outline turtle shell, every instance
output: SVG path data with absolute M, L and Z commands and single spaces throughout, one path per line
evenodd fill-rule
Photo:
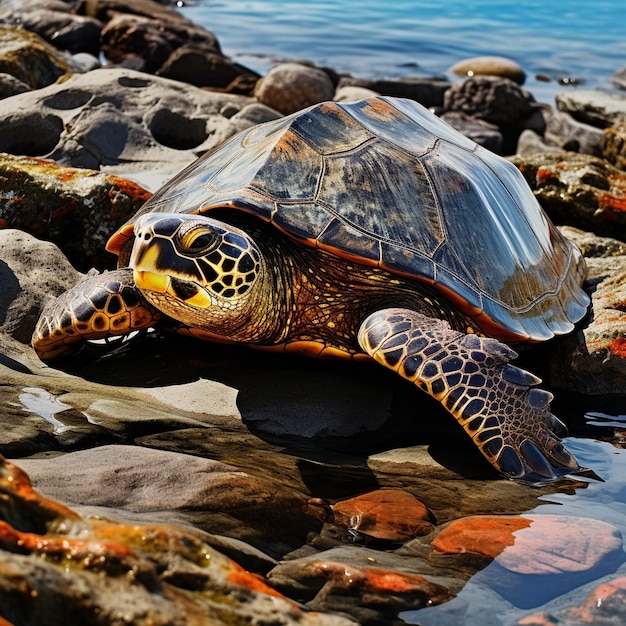
M 586 271 L 579 250 L 561 236 L 544 214 L 520 172 L 511 163 L 472 142 L 413 100 L 379 97 L 351 103 L 323 103 L 291 115 L 246 129 L 192 164 L 159 190 L 138 212 L 203 213 L 226 207 L 246 211 L 268 222 L 302 244 L 319 248 L 356 262 L 378 266 L 395 273 L 434 285 L 450 302 L 471 316 L 486 333 L 508 341 L 542 340 L 571 331 L 574 323 L 585 314 L 589 299 L 580 287 Z M 111 238 L 107 247 L 114 253 L 132 236 L 132 219 Z

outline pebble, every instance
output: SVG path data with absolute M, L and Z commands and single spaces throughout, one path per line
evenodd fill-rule
M 462 60 L 458 62 L 451 67 L 449 71 L 459 76 L 475 76 L 482 75 L 497 76 L 510 79 L 520 85 L 524 83 L 526 78 L 526 74 L 520 65 L 514 61 L 505 57 L 497 56 L 480 56 Z
M 331 508 L 334 515 L 334 523 L 345 527 L 351 531 L 368 536 L 389 541 L 405 541 L 415 536 L 428 534 L 433 531 L 432 516 L 426 506 L 411 494 L 403 490 L 391 489 L 381 489 L 335 503 Z
M 262 103 L 284 114 L 289 114 L 306 107 L 325 101 L 332 100 L 335 92 L 335 88 L 331 80 L 324 71 L 307 65 L 296 63 L 282 63 L 271 68 L 266 75 L 257 82 L 253 95 Z

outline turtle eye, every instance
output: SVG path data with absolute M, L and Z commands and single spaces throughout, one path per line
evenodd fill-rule
M 196 229 L 189 232 L 184 235 L 181 242 L 183 250 L 195 256 L 205 254 L 219 245 L 221 238 L 214 232 L 202 229 Z
M 188 246 L 191 251 L 198 252 L 207 248 L 214 242 L 214 238 L 209 234 L 201 234 L 191 241 Z

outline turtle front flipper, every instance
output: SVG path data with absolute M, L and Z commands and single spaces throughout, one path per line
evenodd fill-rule
M 145 300 L 134 284 L 132 269 L 124 268 L 88 278 L 73 288 L 65 292 L 44 308 L 33 334 L 32 344 L 39 357 L 45 361 L 69 355 L 78 350 L 84 341 L 128 334 L 133 331 L 151 327 L 161 318 L 161 314 Z
M 496 340 L 452 330 L 447 322 L 431 318 L 408 309 L 385 309 L 370 315 L 361 326 L 358 337 L 361 347 L 378 362 L 407 379 L 439 401 L 459 422 L 483 455 L 505 477 L 534 481 L 554 480 L 558 476 L 580 469 L 578 463 L 562 444 L 558 435 L 564 433 L 565 427 L 550 411 L 551 394 L 534 386 L 541 381 L 537 377 L 508 363 L 518 355 L 509 347 Z

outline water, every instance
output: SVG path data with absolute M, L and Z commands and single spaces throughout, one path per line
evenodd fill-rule
M 379 0 L 330 0 L 303 3 L 292 0 L 196 0 L 197 5 L 181 9 L 185 15 L 216 34 L 225 54 L 262 74 L 278 60 L 304 59 L 361 77 L 444 76 L 451 78 L 448 68 L 458 61 L 472 56 L 497 54 L 511 58 L 524 68 L 528 76 L 526 86 L 537 99 L 552 103 L 554 94 L 565 89 L 557 81 L 573 78 L 585 88 L 611 88 L 610 74 L 626 65 L 626 2 L 622 0 L 551 0 L 528 0 L 524 2 L 449 0 L 445 2 L 402 0 L 383 2 Z M 550 83 L 539 80 L 538 75 L 551 78 Z

